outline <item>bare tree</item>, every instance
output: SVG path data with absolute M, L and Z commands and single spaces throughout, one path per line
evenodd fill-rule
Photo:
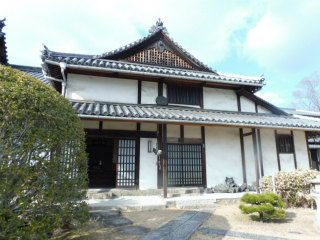
M 293 93 L 295 100 L 294 104 L 296 108 L 297 107 L 308 110 L 315 111 L 320 111 L 320 75 L 317 73 L 313 73 L 312 75 L 301 80 L 298 85 L 299 89 Z

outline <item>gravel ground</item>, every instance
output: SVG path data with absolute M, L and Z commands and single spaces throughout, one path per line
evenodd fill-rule
M 238 209 L 239 204 L 234 204 L 222 205 L 221 203 L 212 216 L 199 228 L 210 228 L 227 230 L 269 236 L 293 239 L 310 240 L 320 239 L 320 233 L 316 231 L 313 222 L 316 211 L 309 209 L 293 209 L 291 208 L 286 210 L 287 214 L 286 218 L 282 220 L 276 220 L 264 223 L 251 220 L 248 215 L 241 214 L 239 207 Z M 196 231 L 191 237 L 192 240 L 220 239 L 227 240 L 243 240 L 243 238 L 238 238 L 227 236 L 220 236 L 212 234 L 206 234 Z

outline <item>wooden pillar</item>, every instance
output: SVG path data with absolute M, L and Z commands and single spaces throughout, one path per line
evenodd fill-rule
M 258 144 L 259 152 L 260 163 L 261 177 L 265 176 L 264 175 L 264 171 L 263 160 L 262 149 L 261 142 L 261 138 L 260 129 L 257 129 L 258 140 Z
M 157 158 L 158 162 L 158 168 L 157 172 L 158 174 L 158 179 L 157 183 L 158 189 L 161 189 L 163 186 L 163 154 L 162 154 Z M 162 150 L 163 150 L 163 140 L 162 133 L 163 135 L 162 128 L 162 124 L 158 124 L 157 133 L 157 149 Z
M 278 169 L 278 171 L 281 171 L 280 157 L 279 152 L 278 137 L 277 130 L 274 131 L 275 135 L 275 140 L 277 155 Z
M 294 164 L 296 170 L 297 168 L 297 161 L 296 157 L 295 144 L 293 131 L 291 131 L 292 140 L 292 144 L 294 157 Z
M 257 143 L 256 132 L 255 128 L 252 128 L 252 134 L 253 146 L 255 162 L 256 181 L 257 193 L 260 193 L 259 182 L 260 177 L 259 174 L 259 169 L 258 156 Z
M 203 185 L 206 189 L 207 185 L 206 170 L 206 152 L 205 135 L 205 127 L 203 126 L 201 126 L 201 130 L 202 146 L 202 169 L 203 181 Z
M 141 104 L 141 95 L 142 89 L 141 84 L 141 80 L 138 80 L 138 99 L 137 100 L 138 104 Z
M 164 198 L 167 198 L 167 174 L 168 176 L 167 167 L 167 162 L 168 160 L 167 155 L 168 157 L 167 150 L 167 125 L 165 124 L 163 124 L 163 129 L 162 127 L 163 133 L 163 194 Z
M 139 179 L 140 163 L 140 135 L 141 127 L 141 123 L 137 123 L 137 133 L 138 137 L 136 139 L 136 154 L 135 175 L 135 185 L 136 189 L 139 189 Z
M 308 139 L 308 135 L 307 132 L 305 132 L 305 136 L 307 149 L 309 162 L 309 167 L 311 170 L 312 166 L 312 160 L 310 155 L 311 155 L 309 147 Z
M 241 127 L 239 130 L 240 141 L 241 153 L 242 164 L 243 180 L 244 183 L 247 183 L 246 171 L 246 167 L 245 154 L 244 143 L 243 130 Z

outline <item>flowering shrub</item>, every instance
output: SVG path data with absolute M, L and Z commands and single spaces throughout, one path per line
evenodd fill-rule
M 310 180 L 314 179 L 320 173 L 316 170 L 305 170 L 300 169 L 292 171 L 281 171 L 274 174 L 275 187 L 276 193 L 280 195 L 287 205 L 287 206 L 298 207 L 310 207 L 314 206 L 314 202 L 310 195 L 310 189 L 311 187 Z M 261 180 L 261 190 L 264 192 L 273 192 L 273 184 L 272 175 L 267 175 L 269 176 L 264 176 Z

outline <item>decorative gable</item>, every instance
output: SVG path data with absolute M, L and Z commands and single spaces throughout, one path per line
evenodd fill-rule
M 124 59 L 125 61 L 136 62 L 159 65 L 164 66 L 181 68 L 194 69 L 190 64 L 185 61 L 179 56 L 173 52 L 166 49 L 157 47 L 158 48 L 151 48 L 143 50 L 131 56 Z
M 216 73 L 185 50 L 179 45 L 170 38 L 166 28 L 164 27 L 162 22 L 159 19 L 156 24 L 149 30 L 149 35 L 145 37 L 127 45 L 121 48 L 99 55 L 95 56 L 95 58 L 100 59 L 104 59 L 120 61 L 138 62 L 139 63 L 157 65 L 169 67 L 186 69 L 202 71 Z

